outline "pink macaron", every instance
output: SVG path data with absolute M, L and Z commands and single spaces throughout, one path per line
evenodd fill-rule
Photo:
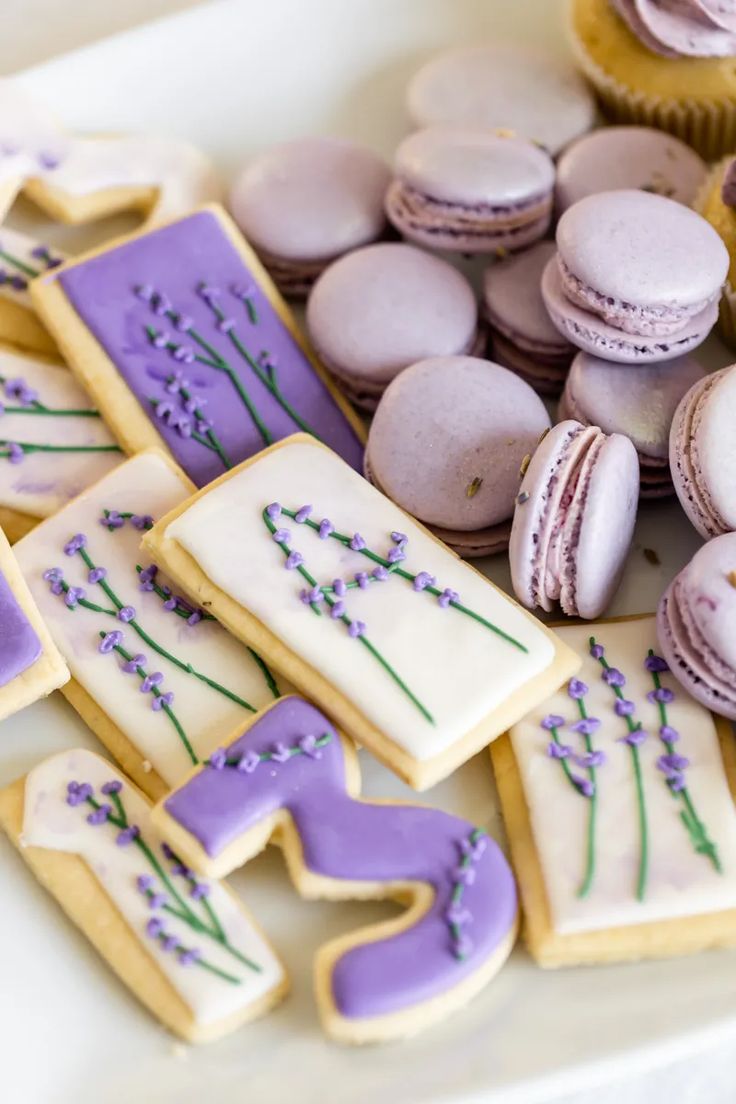
M 665 197 L 635 190 L 621 190 L 590 195 L 567 210 L 560 219 L 556 233 L 557 255 L 546 267 L 542 282 L 542 294 L 554 324 L 564 336 L 585 351 L 602 358 L 630 364 L 653 363 L 683 355 L 701 344 L 716 321 L 721 290 L 729 268 L 729 254 L 715 230 L 697 213 Z
M 553 427 L 534 452 L 517 495 L 509 549 L 512 581 L 515 593 L 525 606 L 551 611 L 557 602 L 565 614 L 592 620 L 601 615 L 614 597 L 634 532 L 639 492 L 639 466 L 636 451 L 630 440 L 620 434 L 606 435 L 601 429 L 568 419 Z
M 706 540 L 736 530 L 736 365 L 697 381 L 679 403 L 672 422 L 669 445 L 670 466 L 675 489 L 685 512 L 696 529 Z
M 387 225 L 383 206 L 384 196 L 390 177 L 387 164 L 370 149 L 349 141 L 325 137 L 310 137 L 273 146 L 249 162 L 236 177 L 231 187 L 229 201 L 230 210 L 243 233 L 255 248 L 281 290 L 291 297 L 304 298 L 317 277 L 329 263 L 349 251 L 374 241 L 383 235 Z
M 484 253 L 522 250 L 545 235 L 551 220 L 555 174 L 553 161 L 544 150 L 527 140 L 482 129 L 435 126 L 413 133 L 400 144 L 394 157 L 394 177 L 386 196 L 386 211 L 390 220 L 405 238 L 429 247 L 472 253 Z
M 620 365 L 580 352 L 573 361 L 559 407 L 560 419 L 574 419 L 585 425 L 597 425 L 607 434 L 620 433 L 630 438 L 639 456 L 642 497 L 659 497 L 674 494 L 669 463 L 669 445 L 670 429 L 677 406 L 691 387 L 706 377 L 705 368 L 690 355 L 667 362 L 641 366 L 634 371 L 627 365 Z
M 431 527 L 442 540 L 466 557 L 487 555 L 507 548 L 521 462 L 551 425 L 543 403 L 533 390 L 509 370 L 486 360 L 469 357 L 440 357 L 423 360 L 408 368 L 390 384 L 382 398 L 372 423 L 365 455 L 366 476 L 402 508 Z
M 491 329 L 491 351 L 493 359 L 515 372 L 541 394 L 558 395 L 562 389 L 572 358 L 576 351 L 575 347 L 561 335 L 550 319 L 541 294 L 541 279 L 546 266 L 557 250 L 552 241 L 541 241 L 524 251 L 487 267 L 483 277 L 483 310 Z
M 713 711 L 736 721 L 736 571 L 736 533 L 728 533 L 714 539 L 699 550 L 688 565 L 675 579 L 660 600 L 657 618 L 658 633 L 661 650 L 673 674 L 682 684 L 691 696 Z
M 426 357 L 478 353 L 485 344 L 485 334 L 479 329 L 477 301 L 469 282 L 452 264 L 405 243 L 382 243 L 356 250 L 332 264 L 317 281 L 308 299 L 306 321 L 310 337 L 321 358 L 345 393 L 357 404 L 371 411 L 390 381 L 411 364 Z

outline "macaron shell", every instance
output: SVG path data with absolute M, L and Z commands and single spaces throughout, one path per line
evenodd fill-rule
M 706 398 L 716 388 L 720 374 L 716 373 L 695 384 L 683 398 L 675 413 L 670 433 L 670 469 L 676 492 L 684 511 L 698 533 L 706 539 L 718 536 L 723 532 L 719 519 L 715 516 L 699 471 L 694 462 L 693 447 L 697 414 Z
M 728 533 L 711 541 L 698 551 L 680 576 L 683 588 L 687 596 L 687 605 L 697 629 L 715 654 L 736 675 L 736 533 Z
M 694 415 L 692 428 L 691 457 L 697 480 L 711 513 L 717 518 L 722 531 L 736 530 L 736 366 L 719 374 L 715 387 L 706 392 Z
M 578 280 L 602 296 L 641 308 L 664 306 L 669 309 L 707 303 L 723 285 L 729 269 L 728 252 L 716 231 L 699 214 L 665 197 L 627 188 L 588 196 L 567 210 L 558 223 L 556 238 L 560 258 Z
M 431 525 L 427 527 L 435 536 L 459 555 L 466 559 L 475 559 L 500 554 L 507 550 L 509 543 L 511 527 L 511 520 L 499 524 L 472 532 L 448 529 Z
M 521 253 L 488 266 L 483 275 L 483 303 L 486 316 L 493 327 L 509 340 L 529 351 L 545 354 L 572 354 L 573 346 L 563 338 L 551 320 L 542 298 L 541 283 L 545 268 L 556 254 L 555 242 L 542 241 Z
M 702 662 L 688 638 L 687 631 L 680 614 L 673 583 L 664 593 L 659 603 L 657 613 L 657 633 L 661 652 L 672 673 L 694 699 L 712 711 L 736 721 L 736 694 L 717 680 Z
M 366 453 L 372 478 L 387 496 L 422 522 L 451 530 L 476 531 L 508 520 L 513 512 L 521 461 L 534 449 L 551 422 L 543 403 L 531 388 L 508 370 L 489 361 L 466 357 L 431 358 L 412 365 L 391 383 L 381 400 L 370 429 Z
M 569 365 L 569 356 L 555 358 L 529 352 L 510 342 L 498 332 L 494 332 L 491 337 L 489 348 L 489 358 L 512 371 L 542 395 L 549 396 L 558 396 L 563 388 Z
M 562 335 L 579 348 L 595 356 L 623 364 L 636 365 L 671 360 L 695 349 L 705 340 L 717 319 L 718 303 L 714 301 L 695 316 L 675 335 L 669 338 L 633 336 L 604 323 L 599 317 L 573 304 L 564 294 L 557 260 L 553 259 L 546 267 L 542 279 L 542 296 L 553 323 Z

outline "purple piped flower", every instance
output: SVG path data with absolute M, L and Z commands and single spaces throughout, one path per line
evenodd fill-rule
M 178 604 L 177 599 L 174 595 L 170 595 L 163 604 L 163 609 L 169 612 L 176 610 Z
M 319 539 L 324 540 L 328 539 L 334 531 L 332 524 L 326 517 L 320 523 L 318 533 Z
M 366 631 L 366 624 L 360 620 L 353 620 L 348 627 L 348 632 L 350 637 L 356 639 L 365 635 Z
M 404 534 L 398 531 L 392 531 L 390 535 L 392 541 L 396 544 L 404 544 L 408 542 L 408 537 Z
M 206 883 L 196 883 L 192 888 L 190 892 L 190 897 L 194 900 L 202 900 L 210 896 L 211 892 L 211 886 Z
M 672 771 L 682 772 L 690 766 L 690 760 L 684 756 L 673 753 L 661 756 L 657 760 L 657 768 L 661 771 L 665 773 Z
M 251 749 L 242 755 L 237 765 L 237 770 L 240 772 L 250 774 L 254 772 L 261 763 L 261 757 L 257 752 Z
M 161 349 L 166 348 L 171 340 L 171 335 L 166 331 L 161 330 L 151 334 L 150 339 L 151 344 L 154 348 Z
M 585 697 L 588 692 L 588 686 L 579 679 L 573 678 L 568 684 L 567 692 L 569 697 L 574 700 L 579 700 Z
M 290 530 L 283 528 L 279 528 L 274 531 L 271 538 L 277 543 L 287 543 L 290 538 Z
M 669 667 L 667 663 L 662 657 L 655 655 L 645 657 L 644 666 L 648 672 L 661 674 L 669 671 Z
M 176 329 L 180 332 L 188 333 L 191 329 L 193 325 L 193 320 L 188 316 L 180 312 L 175 312 L 172 322 Z
M 270 758 L 276 762 L 283 763 L 291 758 L 291 753 L 289 748 L 282 742 L 277 742 L 270 752 Z
M 6 381 L 4 390 L 7 397 L 14 399 L 23 407 L 30 407 L 38 398 L 38 392 L 29 386 L 22 376 Z
M 110 531 L 122 528 L 124 526 L 125 520 L 117 510 L 108 510 L 103 512 L 98 522 Z
M 350 540 L 349 546 L 352 551 L 360 552 L 366 548 L 366 542 L 360 533 L 356 532 Z
M 255 292 L 255 286 L 251 283 L 241 283 L 235 282 L 229 286 L 231 293 L 236 299 L 245 300 L 252 297 Z
M 174 395 L 178 394 L 183 387 L 188 388 L 188 381 L 184 376 L 182 370 L 178 370 L 167 378 L 164 389 L 168 393 Z
M 151 302 L 155 295 L 155 290 L 150 284 L 146 283 L 146 284 L 139 285 L 134 289 L 134 293 L 138 298 L 144 302 L 149 303 Z
M 675 700 L 675 694 L 671 689 L 664 687 L 660 687 L 647 693 L 647 700 L 653 704 L 660 703 L 665 704 L 669 704 Z
M 565 723 L 565 719 L 561 715 L 551 714 L 544 717 L 540 723 L 542 728 L 546 730 L 558 729 L 564 727 Z
M 167 860 L 172 861 L 176 860 L 177 856 L 171 847 L 167 842 L 163 841 L 161 844 L 161 849 L 164 856 Z
M 333 604 L 330 610 L 330 614 L 331 618 L 336 620 L 339 619 L 345 615 L 346 609 L 345 602 L 341 600 Z
M 107 796 L 114 794 L 119 794 L 123 789 L 122 783 L 118 780 L 111 780 L 101 786 L 101 792 Z
M 202 283 L 197 290 L 202 299 L 210 305 L 221 296 L 221 291 L 218 287 L 204 283 Z
M 40 168 L 50 171 L 57 169 L 61 163 L 61 159 L 58 155 L 51 151 L 40 151 L 37 158 Z
M 451 588 L 447 587 L 443 591 L 438 597 L 438 603 L 441 608 L 448 608 L 452 602 L 457 603 L 460 597 L 458 592 Z
M 320 586 L 316 586 L 308 590 L 302 590 L 300 597 L 305 604 L 319 604 L 324 601 L 324 595 Z
M 266 508 L 266 515 L 272 520 L 278 519 L 282 512 L 282 506 L 277 502 L 269 504 Z
M 81 587 L 69 587 L 65 595 L 65 603 L 69 609 L 74 609 L 77 607 L 78 603 L 86 598 L 86 590 Z
M 150 918 L 146 925 L 146 934 L 151 938 L 157 939 L 163 933 L 164 927 L 163 921 L 159 918 Z
M 669 725 L 662 725 L 659 729 L 659 735 L 663 742 L 676 743 L 680 738 L 680 734 L 676 729 Z
M 587 798 L 592 798 L 595 793 L 595 785 L 590 779 L 577 776 L 571 774 L 571 780 L 582 795 Z
M 153 687 L 157 687 L 162 682 L 164 677 L 161 672 L 153 672 L 144 678 L 139 688 L 141 693 L 149 693 Z
M 135 619 L 136 615 L 136 611 L 134 607 L 128 605 L 122 607 L 117 614 L 117 619 L 124 623 L 129 623 Z
M 203 616 L 202 612 L 198 610 L 194 610 L 187 619 L 187 625 L 193 626 L 197 624 L 202 620 Z
M 172 305 L 169 299 L 163 292 L 155 292 L 151 300 L 151 306 L 154 314 L 160 317 L 167 315 L 172 309 Z
M 193 965 L 201 959 L 202 955 L 201 951 L 196 948 L 191 949 L 187 949 L 180 952 L 178 960 L 181 966 L 186 967 Z
M 42 577 L 46 582 L 57 583 L 63 581 L 63 571 L 58 567 L 54 567 L 44 571 Z
M 333 580 L 332 588 L 335 594 L 339 597 L 344 597 L 347 592 L 347 586 L 344 580 L 337 578 Z
M 617 699 L 614 705 L 614 712 L 620 717 L 633 715 L 636 707 L 634 702 L 626 699 Z
M 70 782 L 67 787 L 67 798 L 66 800 L 68 805 L 74 807 L 86 802 L 88 798 L 92 796 L 93 792 L 92 786 L 88 783 Z
M 147 658 L 143 653 L 138 653 L 122 665 L 122 670 L 126 673 L 137 673 L 139 668 L 144 669 L 147 664 Z
M 12 288 L 19 291 L 22 291 L 27 289 L 29 285 L 28 280 L 23 276 L 17 273 L 10 276 L 9 282 Z
M 154 589 L 153 582 L 158 572 L 158 567 L 155 565 L 151 565 L 139 572 L 139 585 L 141 590 L 147 590 L 149 591 Z
M 155 883 L 155 879 L 150 875 L 139 875 L 137 878 L 136 883 L 138 890 L 142 893 L 146 893 L 151 889 L 152 889 Z
M 90 584 L 95 584 L 100 582 L 106 578 L 108 570 L 103 567 L 95 567 L 89 571 L 87 578 Z
M 236 324 L 234 319 L 230 317 L 221 318 L 217 323 L 217 328 L 219 332 L 226 334 L 231 333 L 234 329 Z
M 547 746 L 547 754 L 549 758 L 556 760 L 560 760 L 568 758 L 572 753 L 572 748 L 567 745 L 562 745 L 552 740 Z
M 309 757 L 316 760 L 322 758 L 322 751 L 317 745 L 316 737 L 312 734 L 306 734 L 299 739 L 298 745 L 302 753 Z
M 386 557 L 389 563 L 393 564 L 401 562 L 407 558 L 401 546 L 397 545 L 389 551 Z
M 607 760 L 605 752 L 601 750 L 590 752 L 574 756 L 574 760 L 578 766 L 585 768 L 595 768 L 603 766 Z
M 450 904 L 446 910 L 445 917 L 449 923 L 459 927 L 468 923 L 472 920 L 472 913 L 459 901 L 455 901 Z
M 647 733 L 639 727 L 637 727 L 631 732 L 624 736 L 619 738 L 619 742 L 625 743 L 631 747 L 635 748 L 640 746 L 647 740 Z
M 107 654 L 113 651 L 114 649 L 122 644 L 124 638 L 123 633 L 119 630 L 114 630 L 105 634 L 98 647 L 98 651 L 103 654 Z
M 462 960 L 468 957 L 472 952 L 474 948 L 474 943 L 470 937 L 463 933 L 459 937 L 454 940 L 453 948 L 456 959 Z
M 588 717 L 582 719 L 570 726 L 572 731 L 585 736 L 593 735 L 599 728 L 601 723 L 599 719 L 594 717 Z
M 386 581 L 389 577 L 389 572 L 383 565 L 379 565 L 371 573 L 374 579 L 378 581 Z
M 91 825 L 98 826 L 106 823 L 109 817 L 112 812 L 112 808 L 110 804 L 104 803 L 90 813 L 86 818 L 87 822 Z
M 151 708 L 155 711 L 161 711 L 165 707 L 170 708 L 174 700 L 174 694 L 171 690 L 167 692 L 156 696 L 155 695 L 151 703 Z
M 171 354 L 174 360 L 180 363 L 187 364 L 192 364 L 195 360 L 195 351 L 189 346 L 181 344 L 173 347 Z M 182 386 L 188 386 L 184 381 Z
M 592 658 L 596 660 L 600 660 L 605 655 L 605 650 L 603 646 L 599 643 L 595 643 L 590 646 L 589 652 Z
M 300 552 L 293 550 L 288 555 L 285 562 L 285 568 L 288 570 L 293 570 L 304 564 L 304 558 Z
M 87 539 L 85 535 L 81 533 L 78 533 L 69 540 L 64 546 L 64 553 L 68 556 L 72 556 L 85 547 L 87 543 Z
M 223 769 L 226 765 L 227 757 L 225 749 L 219 748 L 212 752 L 209 758 L 209 766 L 213 769 L 219 771 Z
M 429 587 L 434 587 L 436 584 L 436 577 L 425 571 L 418 572 L 413 581 L 413 589 L 418 592 L 423 591 Z
M 602 679 L 608 685 L 615 688 L 622 688 L 626 683 L 626 679 L 621 671 L 614 667 L 608 667 L 603 670 L 602 675 Z
M 357 572 L 354 577 L 356 582 L 361 590 L 365 590 L 369 585 L 369 575 L 365 572 Z
M 463 854 L 470 857 L 474 861 L 478 861 L 485 852 L 488 845 L 488 838 L 484 835 L 480 835 L 474 840 L 469 838 L 462 840 L 460 845 Z
M 310 504 L 305 504 L 297 510 L 294 517 L 294 521 L 298 524 L 303 524 L 308 520 L 313 508 Z
M 141 515 L 133 514 L 130 520 L 133 527 L 140 531 L 148 531 L 154 526 L 154 518 L 150 515 Z
M 148 902 L 150 910 L 155 910 L 163 907 L 168 904 L 168 897 L 162 893 L 153 893 L 149 898 Z
M 455 881 L 465 886 L 469 886 L 473 885 L 476 879 L 476 871 L 472 865 L 462 865 L 455 869 L 454 876 Z
M 139 837 L 140 833 L 140 829 L 137 825 L 132 825 L 119 832 L 116 838 L 116 845 L 120 847 L 128 846 L 135 839 Z
M 25 457 L 25 452 L 21 445 L 15 442 L 8 442 L 7 447 L 7 458 L 10 463 L 16 465 L 22 463 Z

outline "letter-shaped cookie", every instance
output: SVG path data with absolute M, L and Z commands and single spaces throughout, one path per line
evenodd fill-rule
M 410 1035 L 468 1002 L 501 967 L 513 945 L 518 920 L 515 881 L 500 848 L 481 830 L 459 818 L 431 808 L 385 801 L 368 802 L 357 797 L 359 778 L 355 752 L 317 708 L 296 696 L 282 698 L 254 720 L 243 734 L 211 757 L 153 811 L 154 821 L 188 863 L 201 873 L 225 875 L 257 853 L 273 838 L 283 849 L 292 879 L 303 896 L 335 899 L 392 897 L 410 906 L 400 917 L 340 937 L 319 949 L 315 964 L 316 997 L 323 1026 L 331 1036 L 345 1042 L 360 1043 Z

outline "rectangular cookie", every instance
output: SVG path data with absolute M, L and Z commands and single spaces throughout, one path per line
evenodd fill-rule
M 300 334 L 290 312 L 255 255 L 221 208 L 211 205 L 160 228 L 133 234 L 82 256 L 33 282 L 33 303 L 125 450 L 132 453 L 154 444 L 168 451 L 197 486 L 201 487 L 266 446 L 298 430 L 306 430 L 341 454 L 354 468 L 361 470 L 364 432 L 358 417 L 336 390 Z
M 56 343 L 40 321 L 32 304 L 28 286 L 30 281 L 42 273 L 62 263 L 65 258 L 56 247 L 52 250 L 30 236 L 3 226 L 0 235 L 0 340 L 30 351 L 47 355 L 59 355 Z
M 15 545 L 18 561 L 50 632 L 71 670 L 72 680 L 64 689 L 65 696 L 125 770 L 149 796 L 157 797 L 170 788 L 231 729 L 279 694 L 275 680 L 261 659 L 224 631 L 208 612 L 179 599 L 139 547 L 145 528 L 190 496 L 194 486 L 167 456 L 152 449 L 126 461 Z
M 0 792 L 0 823 L 28 866 L 128 988 L 169 1029 L 190 1042 L 205 1042 L 219 1037 L 270 1010 L 285 994 L 288 982 L 284 968 L 246 908 L 224 884 L 202 880 L 187 869 L 165 843 L 151 822 L 149 801 L 115 768 L 90 750 L 77 749 L 60 753 L 41 762 L 26 776 Z
M 654 616 L 563 626 L 556 632 L 584 661 L 579 676 L 534 708 L 490 749 L 524 910 L 524 934 L 531 954 L 540 965 L 551 967 L 680 955 L 708 948 L 736 945 L 736 759 L 731 727 L 690 698 L 658 657 Z
M 46 627 L 4 534 L 0 528 L 0 721 L 61 687 L 69 678 L 69 671 Z
M 324 446 L 305 435 L 297 435 L 258 455 L 167 514 L 145 538 L 145 546 L 182 588 L 213 612 L 234 635 L 251 645 L 307 695 L 313 698 L 350 734 L 416 788 L 425 788 L 447 775 L 572 674 L 580 662 L 550 630 L 455 555 Z
M 63 365 L 0 347 L 0 521 L 10 541 L 19 539 L 43 518 L 55 513 L 77 494 L 113 469 L 123 458 L 122 451 L 75 377 Z

